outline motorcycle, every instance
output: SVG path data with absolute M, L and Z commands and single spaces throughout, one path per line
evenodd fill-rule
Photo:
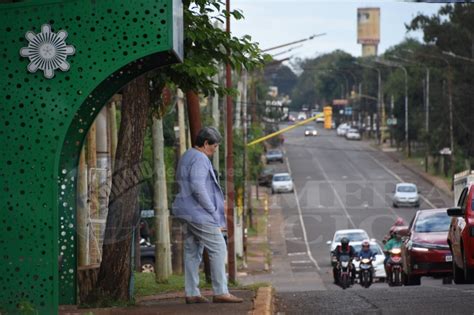
M 402 281 L 401 277 L 402 273 L 402 264 L 401 249 L 399 248 L 394 248 L 389 251 L 389 258 L 387 262 L 387 267 L 388 275 L 387 273 L 388 278 L 388 282 L 389 286 L 400 286 L 402 285 Z
M 370 258 L 362 258 L 360 262 L 359 267 L 360 269 L 359 274 L 359 278 L 360 284 L 362 287 L 369 288 L 372 283 L 373 279 L 373 270 L 372 259 Z
M 338 282 L 344 290 L 350 286 L 351 282 L 351 274 L 352 270 L 351 263 L 351 257 L 348 255 L 342 255 L 339 257 L 338 266 L 337 264 L 338 272 Z

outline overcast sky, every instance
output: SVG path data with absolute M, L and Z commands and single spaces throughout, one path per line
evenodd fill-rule
M 234 21 L 231 27 L 232 33 L 237 36 L 248 34 L 252 36 L 253 41 L 260 43 L 260 47 L 264 49 L 306 38 L 314 34 L 325 33 L 327 35 L 305 42 L 302 47 L 294 49 L 290 52 L 274 57 L 277 59 L 291 56 L 301 58 L 309 58 L 338 49 L 343 50 L 355 56 L 361 56 L 361 45 L 357 43 L 357 8 L 368 7 L 379 7 L 381 14 L 381 38 L 379 46 L 379 54 L 384 52 L 388 48 L 401 42 L 407 35 L 404 23 L 409 23 L 419 12 L 429 15 L 435 14 L 441 6 L 440 4 L 386 1 L 373 1 L 337 0 L 333 1 L 311 0 L 231 0 L 231 9 L 241 9 L 245 17 L 244 21 Z M 422 32 L 409 32 L 408 36 L 422 39 Z M 269 52 L 273 54 L 289 49 L 290 46 Z

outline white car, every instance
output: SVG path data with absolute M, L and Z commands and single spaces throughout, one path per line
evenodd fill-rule
M 350 129 L 350 127 L 348 124 L 344 123 L 343 123 L 341 124 L 337 127 L 336 132 L 338 136 L 345 136 L 346 132 Z
M 345 134 L 346 139 L 351 140 L 361 140 L 361 136 L 358 130 L 353 128 L 350 129 L 349 128 Z
M 302 112 L 301 111 L 298 115 L 298 120 L 306 120 L 307 118 L 307 117 L 306 113 Z
M 272 182 L 271 186 L 272 194 L 282 192 L 292 192 L 294 189 L 294 185 L 291 177 L 289 173 L 277 173 L 273 175 Z
M 347 237 L 350 241 L 349 245 L 352 245 L 352 242 L 361 242 L 364 240 L 370 239 L 369 238 L 368 234 L 365 230 L 361 229 L 346 229 L 342 230 L 337 230 L 334 235 L 332 241 L 327 241 L 326 245 L 330 245 L 330 257 L 332 264 L 335 264 L 335 260 L 333 258 L 333 252 L 340 243 L 341 239 L 345 237 Z
M 377 278 L 382 281 L 386 278 L 386 274 L 385 270 L 384 265 L 385 256 L 381 247 L 376 242 L 370 241 L 370 249 L 376 253 L 375 259 L 372 263 L 374 270 L 374 279 Z M 360 251 L 362 246 L 362 242 L 351 242 L 350 244 L 356 252 Z M 353 263 L 356 269 L 358 276 L 360 262 L 354 258 Z
M 305 128 L 305 133 L 304 131 L 305 136 L 317 136 L 318 134 L 317 130 L 313 126 L 309 126 Z
M 397 207 L 405 205 L 419 207 L 420 205 L 420 199 L 419 192 L 416 185 L 412 183 L 397 183 L 395 189 L 393 199 L 393 207 Z

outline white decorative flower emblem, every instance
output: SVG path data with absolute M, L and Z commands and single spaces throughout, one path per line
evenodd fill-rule
M 65 40 L 69 34 L 65 31 L 61 29 L 57 34 L 51 31 L 51 27 L 48 23 L 41 26 L 41 32 L 37 34 L 31 31 L 28 31 L 25 36 L 29 42 L 28 47 L 21 48 L 20 53 L 21 56 L 30 58 L 30 63 L 27 68 L 29 72 L 34 73 L 39 69 L 43 71 L 46 78 L 50 79 L 54 77 L 54 70 L 59 69 L 63 71 L 68 71 L 70 67 L 69 63 L 66 60 L 67 56 L 75 54 L 75 47 L 66 44 Z

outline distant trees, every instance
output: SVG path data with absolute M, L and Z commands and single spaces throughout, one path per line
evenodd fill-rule
M 455 152 L 458 170 L 465 168 L 464 160 L 469 159 L 473 165 L 474 141 L 472 126 L 474 119 L 474 112 L 472 106 L 474 79 L 474 7 L 470 4 L 450 4 L 443 6 L 434 16 L 419 15 L 406 25 L 407 31 L 423 31 L 424 44 L 409 38 L 384 52 L 379 58 L 390 60 L 405 67 L 408 73 L 409 123 L 409 139 L 426 147 L 431 154 L 437 155 L 440 149 L 450 146 L 449 130 L 448 91 L 448 80 L 449 64 L 452 72 L 453 118 Z M 349 100 L 351 105 L 357 114 L 373 116 L 377 111 L 377 72 L 369 67 L 375 67 L 381 71 L 383 87 L 383 101 L 386 117 L 393 115 L 397 118 L 397 124 L 393 129 L 393 137 L 399 143 L 404 141 L 405 114 L 404 103 L 404 73 L 400 68 L 384 66 L 376 62 L 375 58 L 356 58 L 339 50 L 313 58 L 300 61 L 299 65 L 301 72 L 292 91 L 292 109 L 297 110 L 305 104 L 310 106 L 330 104 L 333 99 L 346 97 L 353 90 L 357 93 L 360 83 L 361 93 L 370 97 Z M 429 131 L 426 130 L 426 68 L 430 71 L 429 86 Z M 272 76 L 273 82 L 280 79 Z

